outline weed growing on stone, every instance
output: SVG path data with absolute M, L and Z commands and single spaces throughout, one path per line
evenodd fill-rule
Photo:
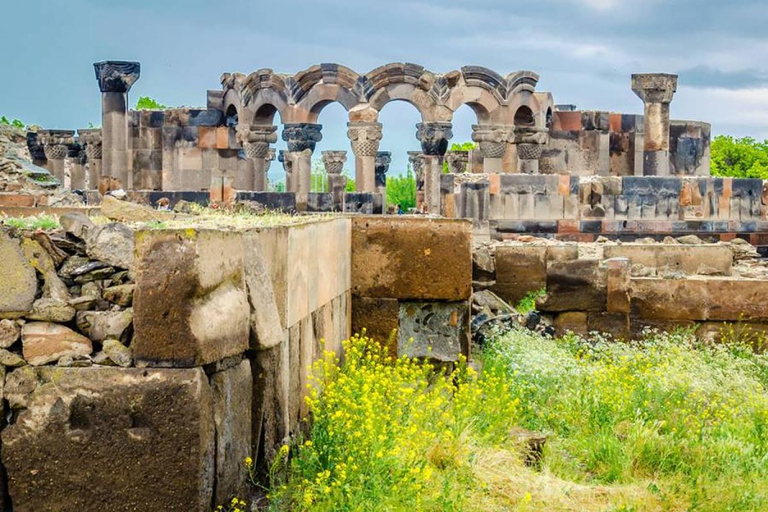
M 8 217 L 0 219 L 0 223 L 5 226 L 16 229 L 28 230 L 29 229 L 34 230 L 38 229 L 47 230 L 59 229 L 60 225 L 57 217 L 48 215 L 40 215 L 38 216 L 15 218 Z
M 520 313 L 525 314 L 536 310 L 536 300 L 539 298 L 543 298 L 546 294 L 546 288 L 540 288 L 540 289 L 527 292 L 517 305 L 516 310 Z

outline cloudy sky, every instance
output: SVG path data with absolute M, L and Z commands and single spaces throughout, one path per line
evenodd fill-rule
M 556 103 L 572 103 L 581 108 L 641 113 L 642 104 L 629 88 L 631 72 L 679 72 L 680 86 L 671 107 L 673 118 L 711 121 L 715 133 L 768 138 L 768 4 L 763 0 L 542 0 L 531 1 L 495 0 L 238 0 L 63 0 L 27 1 L 0 0 L 4 23 L 0 36 L 0 114 L 52 128 L 76 128 L 100 123 L 100 99 L 91 64 L 104 59 L 140 60 L 143 74 L 131 92 L 132 102 L 140 95 L 149 95 L 168 105 L 204 106 L 206 89 L 220 89 L 219 78 L 223 71 L 249 72 L 265 67 L 290 74 L 320 62 L 338 62 L 363 73 L 385 63 L 399 61 L 416 62 L 436 72 L 446 72 L 470 64 L 486 66 L 502 74 L 529 68 L 542 76 L 537 90 L 553 92 Z M 392 172 L 405 166 L 407 149 L 418 149 L 413 125 L 420 120 L 412 105 L 396 102 L 383 108 L 384 138 L 381 149 L 395 151 Z M 348 149 L 344 108 L 332 103 L 320 114 L 324 137 L 317 150 Z M 454 141 L 469 141 L 475 115 L 464 106 L 454 117 Z

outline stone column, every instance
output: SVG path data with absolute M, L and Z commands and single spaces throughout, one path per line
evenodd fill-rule
M 502 125 L 473 125 L 472 140 L 479 144 L 479 149 L 483 157 L 483 172 L 491 174 L 502 173 L 502 163 L 506 148 L 509 128 Z
M 266 168 L 267 162 L 266 158 L 270 150 L 270 144 L 277 142 L 276 125 L 256 125 L 252 126 L 238 125 L 237 130 L 237 140 L 242 146 L 249 163 L 249 175 L 244 177 L 242 182 L 246 190 L 255 191 L 265 191 L 267 182 L 266 179 Z
M 448 146 L 448 142 L 453 136 L 451 123 L 443 122 L 417 123 L 417 138 L 421 144 L 425 159 L 424 172 L 425 180 L 424 184 L 425 194 L 424 202 L 427 212 L 440 215 L 440 180 L 442 173 L 443 158 Z
M 375 171 L 376 193 L 382 194 L 382 204 L 386 212 L 387 203 L 386 188 L 386 174 L 388 171 L 391 160 L 391 152 L 378 151 L 375 160 Z
M 632 74 L 632 90 L 644 103 L 644 152 L 643 175 L 668 176 L 670 172 L 669 151 L 669 128 L 670 124 L 669 113 L 670 105 L 677 86 L 677 75 L 671 74 Z
M 70 175 L 70 190 L 86 190 L 86 172 L 85 174 L 86 157 L 84 149 L 81 144 L 77 143 L 70 147 L 69 156 L 67 161 Z
M 283 166 L 284 171 L 286 176 L 285 183 L 285 192 L 289 192 L 293 191 L 294 186 L 293 165 L 293 160 L 290 156 L 290 154 L 283 150 L 280 150 L 277 159 Z
M 94 190 L 98 189 L 102 166 L 102 140 L 101 129 L 83 129 L 78 131 L 78 136 L 80 143 L 84 147 L 86 158 L 86 185 L 89 190 Z
M 424 154 L 420 151 L 408 151 L 409 159 L 409 163 L 414 174 L 416 183 L 416 207 L 417 211 L 422 211 L 422 206 L 424 202 Z
M 45 155 L 48 162 L 47 168 L 55 178 L 59 181 L 61 186 L 69 188 L 69 177 L 66 171 L 67 165 L 66 160 L 71 146 L 74 145 L 74 131 L 66 130 L 40 130 L 38 133 L 38 140 L 43 146 Z
M 268 191 L 269 182 L 268 173 L 271 167 L 271 162 L 276 159 L 276 150 L 273 148 L 269 148 L 267 153 L 264 157 L 264 165 L 265 187 L 264 191 Z
M 351 142 L 352 150 L 355 156 L 355 183 L 357 192 L 375 192 L 376 188 L 375 161 L 382 136 L 382 125 L 377 122 L 349 122 L 347 134 Z
M 306 206 L 307 198 L 311 190 L 311 158 L 317 142 L 322 141 L 322 125 L 307 123 L 299 123 L 295 124 L 285 124 L 282 135 L 283 140 L 287 143 L 289 154 L 285 157 L 293 160 L 293 187 L 292 191 L 296 193 L 297 208 L 301 209 Z
M 347 180 L 342 174 L 344 164 L 347 160 L 347 151 L 322 151 L 322 157 L 327 175 L 328 187 L 328 191 L 331 195 L 335 207 L 342 207 L 343 201 Z
M 526 127 L 515 127 L 514 132 L 514 142 L 516 146 L 519 163 L 519 169 L 520 173 L 529 174 L 539 174 L 539 160 L 543 152 L 544 146 L 547 143 L 548 131 L 539 129 Z
M 140 75 L 140 66 L 139 62 L 105 61 L 94 64 L 95 73 L 102 93 L 102 171 L 103 175 L 115 179 L 123 189 L 130 188 L 132 184 L 132 175 L 128 167 L 129 163 L 128 110 L 128 93 Z

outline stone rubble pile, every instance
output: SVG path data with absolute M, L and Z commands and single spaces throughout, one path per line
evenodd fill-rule
M 97 365 L 128 367 L 134 365 L 130 345 L 132 335 L 134 278 L 133 271 L 133 231 L 121 223 L 95 224 L 83 214 L 72 213 L 60 216 L 61 230 L 54 232 L 12 230 L 4 227 L 0 235 L 0 266 L 5 270 L 0 277 L 4 289 L 11 291 L 0 298 L 0 364 L 7 367 L 52 365 L 82 367 Z
M 481 347 L 488 338 L 499 332 L 515 328 L 524 328 L 540 334 L 553 336 L 555 332 L 550 319 L 546 318 L 535 311 L 520 313 L 497 295 L 489 290 L 485 289 L 473 292 L 471 305 L 472 311 L 471 330 L 473 343 Z

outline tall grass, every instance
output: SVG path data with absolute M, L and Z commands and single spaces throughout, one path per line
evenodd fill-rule
M 497 336 L 479 356 L 483 368 L 478 374 L 463 362 L 451 373 L 405 358 L 390 360 L 385 351 L 363 336 L 347 341 L 344 365 L 329 354 L 312 369 L 315 377 L 308 401 L 313 417 L 308 437 L 284 447 L 273 468 L 270 495 L 273 510 L 505 510 L 640 511 L 651 510 L 752 511 L 768 509 L 768 359 L 739 344 L 712 347 L 700 344 L 689 333 L 655 334 L 635 344 L 611 343 L 598 337 L 586 340 L 573 336 L 555 340 L 518 330 Z M 524 466 L 519 441 L 510 432 L 521 427 L 547 434 L 548 438 L 540 469 Z

